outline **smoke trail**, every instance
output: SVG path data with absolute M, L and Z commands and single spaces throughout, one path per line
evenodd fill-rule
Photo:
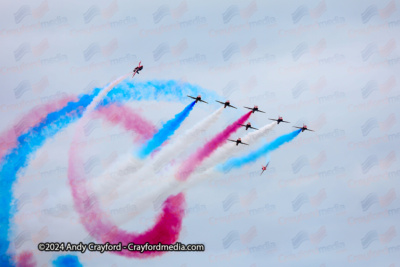
M 185 203 L 183 195 L 171 196 L 164 204 L 164 209 L 158 217 L 158 221 L 153 227 L 143 234 L 129 233 L 119 228 L 107 217 L 106 213 L 102 211 L 95 195 L 91 191 L 87 185 L 85 177 L 84 168 L 79 168 L 78 164 L 81 154 L 79 150 L 83 145 L 73 145 L 70 147 L 69 158 L 68 179 L 70 184 L 75 207 L 79 214 L 82 223 L 91 236 L 100 241 L 114 243 L 122 242 L 124 247 L 132 242 L 137 243 L 143 243 L 148 242 L 156 245 L 160 242 L 164 244 L 170 244 L 174 243 L 179 235 L 180 230 L 184 213 L 182 211 Z M 167 122 L 161 130 L 156 133 L 144 149 L 144 156 L 149 154 L 166 140 L 173 134 L 194 107 L 195 102 L 193 102 L 180 113 L 176 115 L 174 119 Z M 97 105 L 97 104 L 107 92 L 102 92 L 89 106 L 80 121 L 75 132 L 74 143 L 83 139 L 83 126 L 85 121 L 89 120 L 91 113 Z M 162 251 L 151 251 L 142 254 L 139 252 L 134 253 L 124 250 L 116 253 L 129 257 L 147 257 L 162 254 Z M 144 136 L 148 136 L 152 133 L 143 131 L 141 123 L 127 124 Z M 139 123 L 145 120 L 138 117 Z
M 156 132 L 156 127 L 138 115 L 130 109 L 124 106 L 116 105 L 109 105 L 107 106 L 103 106 L 98 109 L 98 112 L 92 114 L 92 118 L 101 118 L 101 117 L 106 119 L 110 122 L 114 124 L 118 123 L 123 125 L 125 129 L 138 133 L 137 137 L 142 138 L 141 140 L 136 140 L 136 142 L 140 142 L 143 139 L 147 140 L 151 138 Z
M 12 265 L 12 260 L 7 254 L 8 248 L 10 243 L 8 239 L 10 224 L 9 218 L 15 213 L 16 207 L 12 205 L 13 201 L 12 192 L 12 185 L 17 178 L 17 173 L 28 164 L 29 158 L 39 148 L 43 145 L 47 138 L 54 136 L 58 132 L 72 122 L 81 115 L 82 107 L 86 107 L 97 93 L 96 89 L 92 95 L 83 95 L 77 102 L 70 102 L 63 108 L 57 111 L 48 114 L 43 118 L 38 120 L 41 122 L 29 129 L 18 137 L 16 146 L 7 147 L 8 153 L 3 158 L 4 162 L 0 167 L 0 178 L 2 185 L 0 188 L 0 194 L 3 198 L 0 198 L 0 217 L 6 219 L 2 221 L 2 227 L 0 227 L 0 255 L 4 255 L 0 259 L 0 266 L 7 266 Z
M 196 102 L 194 101 L 186 107 L 183 111 L 179 113 L 172 119 L 165 123 L 161 129 L 153 136 L 153 138 L 148 141 L 139 152 L 138 154 L 140 158 L 144 158 L 160 146 L 167 140 L 168 140 L 170 136 L 174 134 L 177 129 L 179 128 L 183 121 L 187 118 L 194 106 Z
M 24 251 L 17 256 L 16 261 L 16 266 L 19 267 L 34 267 L 36 266 L 36 262 L 31 251 Z
M 13 265 L 11 256 L 14 252 L 8 250 L 10 243 L 8 239 L 10 226 L 10 219 L 16 211 L 16 207 L 13 205 L 12 186 L 17 179 L 17 174 L 22 168 L 26 167 L 31 156 L 44 144 L 47 139 L 52 137 L 82 115 L 82 111 L 86 108 L 96 95 L 100 92 L 100 88 L 95 88 L 92 93 L 79 96 L 77 100 L 66 104 L 65 106 L 42 117 L 37 117 L 37 124 L 22 132 L 16 139 L 16 143 L 5 143 L 2 151 L 7 151 L 2 158 L 3 162 L 0 165 L 0 181 L 2 185 L 0 188 L 0 218 L 2 218 L 2 227 L 0 227 L 0 256 L 0 266 L 6 266 Z M 113 102 L 123 102 L 131 100 L 165 100 L 169 101 L 186 99 L 185 94 L 206 94 L 216 97 L 215 93 L 210 92 L 198 86 L 169 80 L 170 81 L 156 81 L 137 83 L 123 82 L 107 94 L 107 98 L 101 102 L 101 105 L 107 105 Z
M 192 140 L 202 131 L 204 131 L 212 125 L 219 117 L 224 109 L 223 106 L 188 130 L 182 135 L 177 137 L 170 143 L 165 146 L 160 152 L 156 154 L 152 162 L 142 167 L 136 175 L 137 179 L 133 179 L 130 175 L 126 181 L 130 184 L 125 183 L 121 176 L 116 185 L 112 186 L 108 179 L 106 183 L 101 185 L 99 184 L 96 185 L 102 187 L 102 189 L 97 191 L 102 195 L 107 195 L 110 189 L 115 190 L 123 186 L 124 190 L 119 192 L 120 195 L 129 194 L 137 183 L 142 184 L 146 179 L 148 183 L 151 176 L 150 174 L 154 174 L 161 170 L 161 169 L 177 156 L 186 148 L 188 143 Z M 117 170 L 125 169 L 134 164 L 138 164 L 128 155 L 121 159 L 117 163 L 106 171 L 106 173 Z M 138 181 L 138 179 L 143 180 Z
M 211 140 L 189 157 L 181 166 L 180 170 L 177 174 L 177 178 L 182 181 L 182 180 L 186 180 L 189 176 L 202 161 L 206 158 L 211 155 L 212 152 L 224 143 L 229 136 L 239 128 L 242 127 L 238 124 L 243 124 L 250 116 L 253 113 L 249 112 L 230 125 L 224 130 L 218 134 Z
M 66 267 L 64 266 L 73 267 L 81 267 L 83 266 L 79 261 L 78 257 L 74 255 L 64 255 L 57 257 L 52 263 L 54 267 Z
M 273 142 L 268 143 L 259 149 L 255 151 L 252 152 L 244 157 L 234 158 L 225 163 L 221 166 L 218 168 L 222 171 L 226 172 L 233 168 L 237 168 L 241 167 L 246 164 L 256 161 L 261 156 L 278 148 L 285 143 L 292 141 L 301 131 L 301 129 L 299 129 L 287 134 L 281 136 L 272 141 Z
M 0 134 L 0 161 L 6 153 L 8 149 L 15 146 L 17 143 L 17 137 L 27 131 L 32 127 L 40 122 L 47 114 L 57 110 L 63 107 L 69 102 L 74 100 L 74 97 L 65 97 L 59 100 L 58 100 L 53 103 L 46 104 L 32 109 L 28 114 L 22 117 L 14 127 L 7 131 Z
M 157 244 L 160 242 L 164 244 L 171 244 L 177 241 L 181 228 L 184 212 L 185 202 L 183 194 L 169 197 L 164 203 L 162 212 L 159 215 L 154 226 L 143 234 L 130 233 L 121 229 L 111 221 L 101 209 L 95 195 L 91 193 L 84 176 L 83 168 L 79 168 L 79 162 L 82 162 L 81 154 L 79 150 L 82 146 L 75 146 L 70 147 L 69 160 L 68 177 L 73 197 L 75 207 L 79 214 L 82 223 L 91 236 L 101 242 L 120 243 L 124 246 L 131 242 L 138 244 L 143 244 L 147 242 L 151 244 Z M 128 257 L 139 257 L 137 258 L 152 257 L 166 252 L 157 251 L 147 251 L 143 253 L 124 250 L 113 252 Z M 83 137 L 82 131 L 77 131 L 75 137 L 75 143 Z M 141 133 L 146 136 L 149 133 Z
M 186 131 L 183 135 L 176 138 L 174 142 L 164 148 L 156 157 L 153 164 L 151 164 L 156 173 L 158 171 L 166 164 L 164 163 L 168 160 L 169 161 L 176 156 L 180 154 L 187 145 L 189 143 L 194 139 L 195 139 L 198 134 L 207 129 L 215 122 L 216 122 L 219 117 L 224 109 L 225 108 L 221 107 L 213 113 L 198 123 L 193 127 Z
M 206 169 L 213 167 L 217 164 L 225 161 L 233 155 L 241 151 L 241 149 L 231 143 L 226 143 L 217 150 L 214 154 L 204 161 L 202 167 Z M 258 130 L 253 132 L 248 133 L 247 135 L 242 138 L 242 141 L 251 145 L 258 141 L 261 138 L 269 133 L 277 124 L 276 122 L 273 122 L 264 126 Z M 247 149 L 247 146 L 242 148 L 243 149 Z
M 210 98 L 217 99 L 219 96 L 215 93 L 202 88 L 198 86 L 187 83 L 170 80 L 165 81 L 151 80 L 153 81 L 141 82 L 125 81 L 116 86 L 108 95 L 108 99 L 105 100 L 103 104 L 110 102 L 123 102 L 129 99 L 138 100 L 154 100 L 161 99 L 165 101 L 175 101 L 177 100 L 183 102 L 187 100 L 187 95 L 206 95 Z
M 101 101 L 103 101 L 107 94 L 117 85 L 125 79 L 131 74 L 129 73 L 118 78 L 112 82 L 103 89 L 100 92 L 92 101 L 86 108 L 85 113 L 91 113 L 96 107 L 99 103 Z M 81 124 L 84 124 L 83 120 L 81 120 Z
M 266 164 L 269 164 L 270 160 L 270 154 L 269 152 L 266 156 Z

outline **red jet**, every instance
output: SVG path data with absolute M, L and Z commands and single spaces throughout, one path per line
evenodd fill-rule
M 224 105 L 224 108 L 228 107 L 226 106 L 231 107 L 237 109 L 237 108 L 231 105 L 229 100 L 225 101 L 227 102 L 222 102 L 217 100 L 215 101 L 217 102 Z
M 266 171 L 267 168 L 269 164 L 268 162 L 266 166 L 262 166 L 262 171 L 260 175 L 261 176 L 262 175 L 264 171 Z
M 228 139 L 229 141 L 237 143 L 236 144 L 237 147 L 238 145 L 239 144 L 250 145 L 241 141 L 241 138 L 236 139 L 238 140 L 234 140 Z
M 246 127 L 246 132 L 248 129 L 249 128 L 257 130 L 259 129 L 252 127 L 250 122 L 249 121 L 246 125 L 240 124 L 238 124 L 244 127 Z
M 258 112 L 266 113 L 263 111 L 259 110 L 257 105 L 256 105 L 252 108 L 248 107 L 244 107 L 253 111 L 251 112 L 253 113 L 257 111 Z
M 141 66 L 141 60 L 136 68 L 135 66 L 135 69 L 133 70 L 132 79 L 134 77 L 136 73 L 139 74 L 139 70 L 140 72 L 143 68 L 142 64 Z
M 208 102 L 204 101 L 201 99 L 201 95 L 199 95 L 196 97 L 191 96 L 187 95 L 189 98 L 195 99 L 196 103 L 199 102 L 197 101 L 203 102 L 208 104 Z
M 313 130 L 307 128 L 307 127 L 308 126 L 303 124 L 303 127 L 299 127 L 293 126 L 295 128 L 301 129 L 301 133 L 302 132 L 306 131 L 304 130 L 313 131 Z
M 280 115 L 277 120 L 275 119 L 268 119 L 270 120 L 277 121 L 277 125 L 278 124 L 281 122 L 290 123 L 288 121 L 284 121 Z

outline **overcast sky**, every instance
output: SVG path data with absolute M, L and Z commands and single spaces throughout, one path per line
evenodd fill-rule
M 73 1 L 62 3 L 46 1 L 2 2 L 0 21 L 1 52 L 0 131 L 8 130 L 33 107 L 64 96 L 86 93 L 96 86 L 101 86 L 130 71 L 141 61 L 145 69 L 135 77 L 138 81 L 159 80 L 178 80 L 201 86 L 239 107 L 257 105 L 267 114 L 254 114 L 250 120 L 257 129 L 270 122 L 268 118 L 282 116 L 292 124 L 279 124 L 263 142 L 247 147 L 240 147 L 242 155 L 304 123 L 316 132 L 303 132 L 292 142 L 272 153 L 268 172 L 259 177 L 265 158 L 245 167 L 211 177 L 186 192 L 188 210 L 183 222 L 182 243 L 204 243 L 207 251 L 194 253 L 171 253 L 148 260 L 129 259 L 111 254 L 76 254 L 84 266 L 112 265 L 117 266 L 339 266 L 392 266 L 399 257 L 399 224 L 400 192 L 398 151 L 400 142 L 399 110 L 400 96 L 399 83 L 400 57 L 399 52 L 400 20 L 399 1 L 288 1 L 284 3 L 277 1 L 176 1 L 166 4 L 161 1 Z M 78 216 L 73 209 L 67 178 L 68 151 L 74 127 L 70 126 L 43 146 L 14 186 L 14 196 L 25 196 L 25 203 L 15 215 L 34 213 L 30 220 L 14 221 L 12 240 L 21 233 L 24 241 L 17 251 L 32 250 L 38 264 L 45 264 L 62 254 L 40 253 L 36 248 L 38 241 L 88 241 L 88 234 L 81 225 L 69 223 Z M 187 103 L 147 102 L 126 103 L 129 107 L 142 108 L 146 117 L 159 126 L 184 108 Z M 129 135 L 122 135 L 118 140 L 103 142 L 86 156 L 96 155 L 101 163 L 94 167 L 94 173 L 101 173 L 111 159 L 132 149 Z M 225 110 L 219 122 L 196 140 L 198 146 L 244 113 L 244 109 Z M 206 106 L 199 103 L 177 134 L 181 133 L 218 108 L 216 104 Z M 129 231 L 143 231 L 150 226 L 156 212 L 149 212 L 122 226 Z M 92 139 L 123 131 L 99 120 L 93 125 Z M 243 136 L 246 132 L 241 128 L 232 138 Z M 129 203 L 121 212 L 127 212 L 135 203 Z M 42 175 L 55 169 L 54 174 Z

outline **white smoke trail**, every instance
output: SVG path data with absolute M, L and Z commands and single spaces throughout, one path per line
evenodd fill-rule
M 118 183 L 111 179 L 108 179 L 104 182 L 99 182 L 97 188 L 101 187 L 100 191 L 97 191 L 100 195 L 107 196 L 112 189 L 114 191 L 120 188 L 119 195 L 127 195 L 132 193 L 132 188 L 137 188 L 137 184 L 143 185 L 148 184 L 156 178 L 159 177 L 158 173 L 174 159 L 182 153 L 196 136 L 207 130 L 214 123 L 215 123 L 220 116 L 224 108 L 222 107 L 189 129 L 183 134 L 177 136 L 159 152 L 154 157 L 150 162 L 139 168 L 138 161 L 133 161 L 131 154 L 129 159 L 123 159 L 118 163 L 114 165 L 115 168 L 106 171 L 107 174 L 118 172 L 125 169 L 135 169 L 139 171 L 134 175 L 130 175 L 132 174 L 126 171 L 127 175 L 118 175 Z M 137 166 L 131 166 L 134 162 Z M 158 183 L 157 178 L 154 183 Z M 143 189 L 139 191 L 143 194 Z
M 170 196 L 181 192 L 191 187 L 208 178 L 215 176 L 214 166 L 225 161 L 231 156 L 233 152 L 237 151 L 237 147 L 233 144 L 226 144 L 211 155 L 209 159 L 204 162 L 200 166 L 191 176 L 187 181 L 178 181 L 174 175 L 180 166 L 177 166 L 170 171 L 168 175 L 162 175 L 161 179 L 156 180 L 148 179 L 139 185 L 148 189 L 140 192 L 133 192 L 131 191 L 134 186 L 126 187 L 125 195 L 129 194 L 129 200 L 124 200 L 135 205 L 138 209 L 136 215 L 127 215 L 116 218 L 116 222 L 121 223 L 127 222 L 138 214 L 152 207 L 156 210 L 160 208 L 161 204 Z M 270 132 L 277 124 L 276 121 L 261 128 L 257 131 L 247 134 L 242 140 L 245 142 L 255 142 Z
M 226 143 L 218 149 L 207 159 L 202 163 L 202 167 L 207 169 L 217 164 L 226 160 L 234 154 L 240 151 L 236 145 L 232 143 Z M 249 144 L 250 146 L 261 138 L 269 133 L 277 124 L 276 122 L 273 122 L 264 126 L 258 130 L 247 134 L 246 136 L 242 138 L 242 141 Z
M 76 128 L 81 129 L 83 125 L 85 125 L 90 117 L 87 115 L 94 111 L 96 107 L 113 88 L 129 76 L 130 72 L 118 78 L 112 82 L 106 87 L 102 89 L 96 97 L 94 97 L 90 104 L 87 106 L 80 119 L 78 125 L 79 127 Z

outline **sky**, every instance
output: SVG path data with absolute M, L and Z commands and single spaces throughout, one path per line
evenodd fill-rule
M 61 3 L 46 1 L 1 2 L 0 30 L 1 48 L 0 133 L 29 124 L 21 118 L 35 108 L 62 99 L 92 92 L 93 88 L 101 88 L 130 71 L 141 61 L 144 69 L 134 77 L 133 82 L 163 81 L 170 80 L 204 88 L 203 99 L 211 104 L 198 103 L 173 136 L 172 141 L 220 107 L 214 100 L 230 100 L 237 110 L 227 108 L 212 126 L 194 137 L 181 157 L 187 156 L 245 113 L 244 106 L 258 105 L 266 114 L 254 113 L 249 120 L 257 129 L 270 123 L 268 119 L 280 116 L 291 123 L 278 125 L 267 135 L 254 144 L 239 146 L 232 157 L 242 156 L 304 124 L 316 132 L 302 132 L 292 141 L 271 152 L 269 168 L 260 176 L 262 165 L 266 165 L 267 155 L 243 167 L 224 172 L 216 171 L 200 182 L 185 189 L 186 207 L 179 242 L 186 244 L 205 243 L 205 252 L 176 252 L 146 259 L 129 258 L 109 253 L 70 253 L 84 266 L 171 266 L 395 266 L 400 252 L 399 224 L 400 192 L 398 151 L 400 143 L 399 109 L 400 91 L 398 74 L 400 69 L 399 52 L 400 20 L 399 1 L 272 1 L 171 1 L 167 4 L 162 1 L 72 1 Z M 45 253 L 37 250 L 38 242 L 88 242 L 93 239 L 79 221 L 68 182 L 68 152 L 73 141 L 77 123 L 73 123 L 45 142 L 29 159 L 26 167 L 19 171 L 12 187 L 13 197 L 18 203 L 15 213 L 9 218 L 11 226 L 8 236 L 14 255 L 31 250 L 37 266 L 57 264 L 58 257 L 68 253 Z M 93 144 L 80 155 L 88 167 L 92 182 L 122 156 L 139 148 L 126 131 L 101 119 L 93 119 L 87 126 L 86 139 Z M 122 224 L 117 223 L 140 207 L 129 196 L 115 194 L 113 201 L 102 195 L 102 204 L 117 224 L 127 231 L 142 232 L 151 226 L 159 210 L 149 209 Z M 124 101 L 123 105 L 137 111 L 158 128 L 192 102 L 188 99 Z M 238 129 L 230 138 L 241 138 L 251 130 Z M 147 192 L 139 184 L 125 189 L 134 192 Z

